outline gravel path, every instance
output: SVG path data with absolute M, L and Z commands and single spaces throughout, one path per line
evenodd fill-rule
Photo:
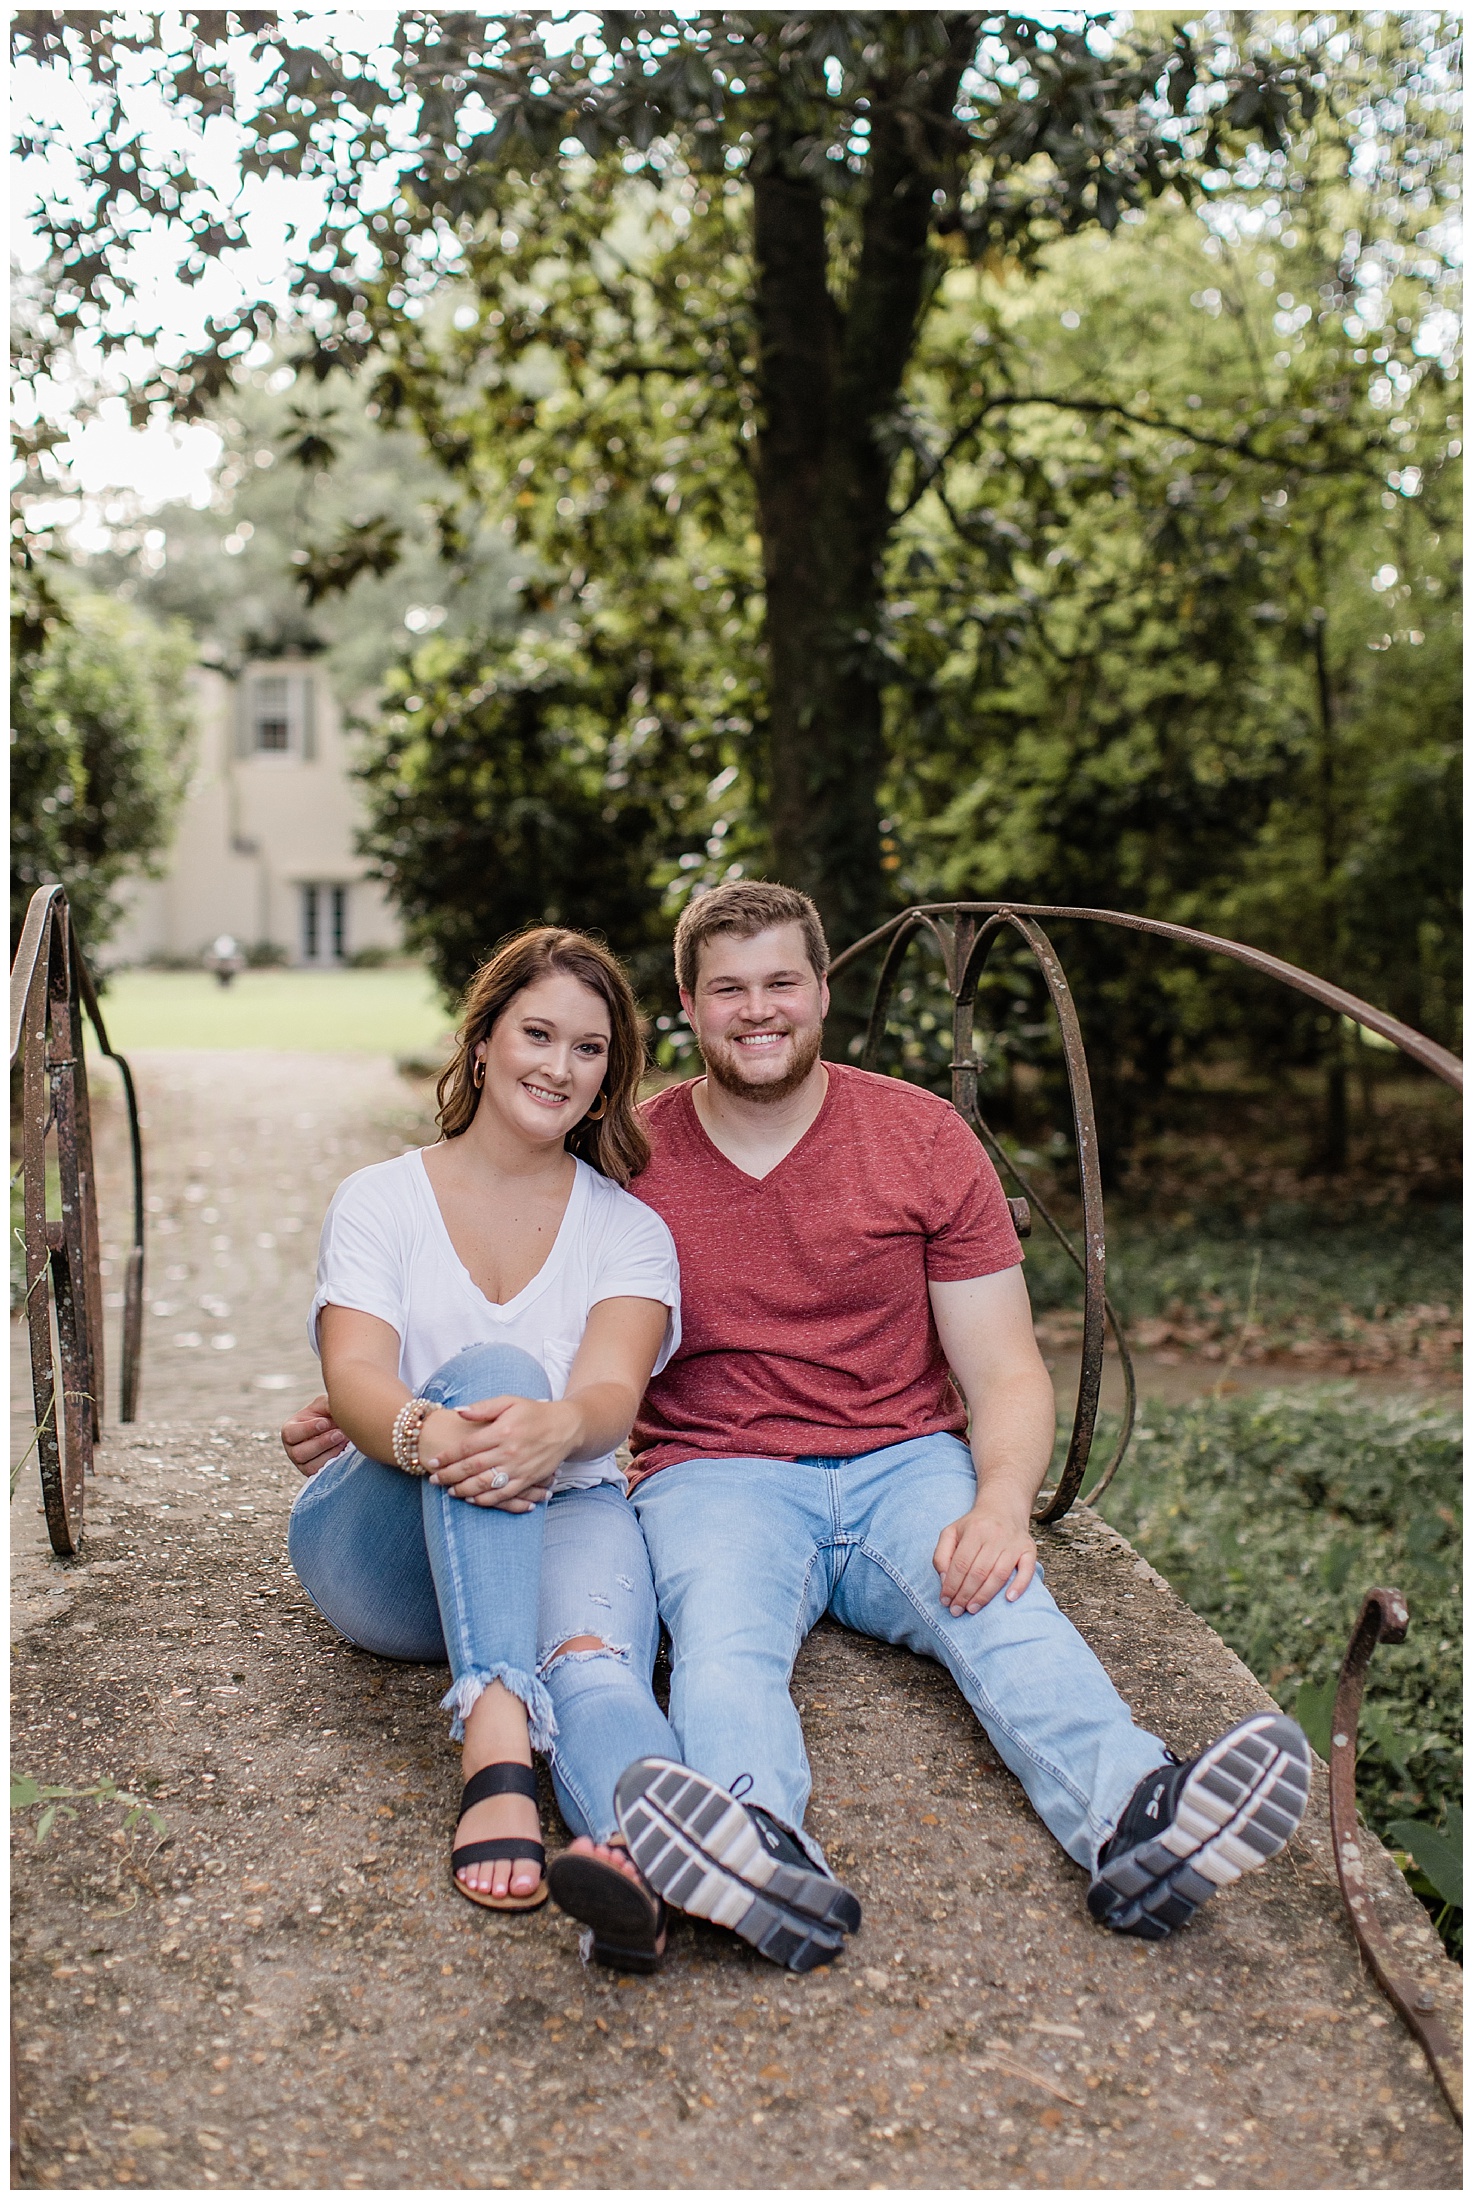
M 717 1931 L 678 1921 L 663 1975 L 624 1983 L 579 1963 L 576 1927 L 553 1910 L 501 1921 L 456 1898 L 445 1868 L 457 1776 L 432 1671 L 373 1660 L 335 1641 L 285 1567 L 282 1532 L 294 1480 L 274 1443 L 279 1407 L 316 1377 L 301 1328 L 319 1212 L 337 1177 L 422 1135 L 421 1092 L 365 1058 L 140 1056 L 154 1212 L 142 1422 L 110 1433 L 91 1492 L 84 1560 L 50 1558 L 28 1469 L 14 1505 L 14 1763 L 38 1779 L 85 1788 L 105 1776 L 152 1799 L 163 1834 L 88 1799 L 38 1847 L 22 1812 L 13 1869 L 21 2185 L 190 2188 L 1443 2188 L 1460 2184 L 1459 2139 L 1417 2052 L 1360 1969 L 1335 1892 L 1322 1793 L 1286 1861 L 1214 1905 L 1163 1948 L 1110 1938 L 1084 1915 L 1082 1874 L 1056 1851 L 938 1669 L 824 1626 L 804 1650 L 795 1680 L 816 1767 L 814 1824 L 865 1901 L 866 1927 L 833 1973 L 792 1981 Z M 1141 1717 L 1185 1753 L 1266 1697 L 1241 1664 L 1112 1531 L 1082 1514 L 1044 1544 L 1050 1582 Z M 1385 1918 L 1451 2018 L 1459 1982 L 1388 1858 L 1376 1850 L 1372 1871 Z M 116 1113 L 101 1108 L 104 1219 L 118 1215 Z

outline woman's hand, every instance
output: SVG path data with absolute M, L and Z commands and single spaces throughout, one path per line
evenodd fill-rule
M 349 1440 L 333 1420 L 327 1396 L 321 1393 L 311 1403 L 299 1410 L 283 1424 L 280 1434 L 282 1445 L 293 1465 L 305 1476 L 312 1476 L 348 1446 Z
M 455 1496 L 479 1505 L 522 1512 L 547 1499 L 557 1468 L 584 1437 L 584 1417 L 570 1401 L 545 1402 L 505 1395 L 455 1409 L 438 1409 L 428 1416 L 419 1434 L 419 1460 L 431 1468 L 429 1479 Z M 506 1479 L 493 1487 L 496 1475 Z

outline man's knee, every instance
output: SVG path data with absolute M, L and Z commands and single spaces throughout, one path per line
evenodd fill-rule
M 728 1699 L 774 1687 L 787 1689 L 797 1648 L 789 1635 L 763 1626 L 755 1614 L 743 1620 L 731 1620 L 719 1627 L 695 1630 L 671 1629 L 672 1663 L 687 1690 L 711 1687 Z

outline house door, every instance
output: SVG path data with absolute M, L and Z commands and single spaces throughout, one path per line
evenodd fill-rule
M 348 889 L 344 884 L 311 882 L 301 885 L 301 958 L 306 964 L 342 963 L 347 957 L 347 911 Z

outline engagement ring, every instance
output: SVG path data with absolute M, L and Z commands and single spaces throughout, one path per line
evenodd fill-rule
M 490 1487 L 494 1490 L 500 1490 L 507 1485 L 509 1477 L 505 1472 L 497 1471 L 490 1477 Z

